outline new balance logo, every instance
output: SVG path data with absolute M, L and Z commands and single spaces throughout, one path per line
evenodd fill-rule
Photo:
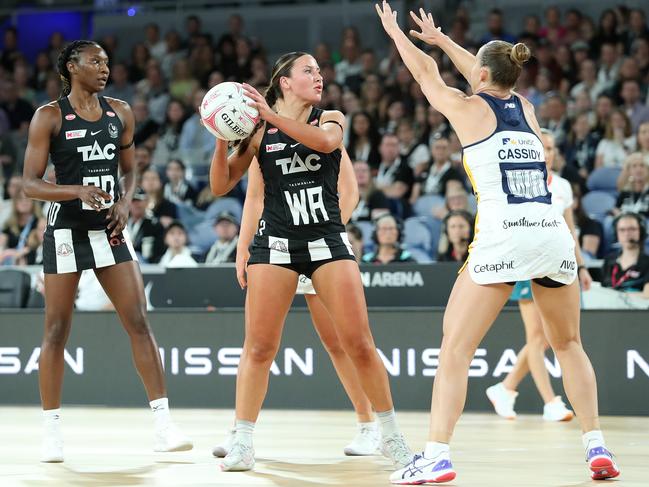
M 305 172 L 312 171 L 317 171 L 321 168 L 321 164 L 316 162 L 321 158 L 316 154 L 309 154 L 303 161 L 296 152 L 292 158 L 284 158 L 276 160 L 276 165 L 281 166 L 283 175 Z

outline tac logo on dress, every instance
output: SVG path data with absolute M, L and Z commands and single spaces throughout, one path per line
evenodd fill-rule
M 56 251 L 57 255 L 64 257 L 73 254 L 73 250 L 72 246 L 66 243 L 61 243 L 58 247 Z
M 116 126 L 114 124 L 110 123 L 109 122 L 108 128 L 109 136 L 112 138 L 117 138 L 118 136 L 118 130 Z

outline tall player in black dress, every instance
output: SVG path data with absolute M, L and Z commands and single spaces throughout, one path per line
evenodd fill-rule
M 384 450 L 399 466 L 411 461 L 412 455 L 396 425 L 387 374 L 375 347 L 369 326 L 363 288 L 358 267 L 341 220 L 337 189 L 345 119 L 342 113 L 314 108 L 320 102 L 323 85 L 319 67 L 311 55 L 295 51 L 280 57 L 273 69 L 270 85 L 264 97 L 248 84 L 243 86 L 263 120 L 250 137 L 244 140 L 233 154 L 227 156 L 227 142 L 218 139 L 210 168 L 210 183 L 214 195 L 225 194 L 235 185 L 251 164 L 259 164 L 264 184 L 264 209 L 251 247 L 247 270 L 248 280 L 249 318 L 237 379 L 235 442 L 222 464 L 223 470 L 250 470 L 254 464 L 252 433 L 267 389 L 269 370 L 280 343 L 282 327 L 294 296 L 299 274 L 312 278 L 313 286 L 332 319 L 342 346 L 353 363 L 365 393 L 372 403 L 381 423 Z
M 31 198 L 51 202 L 44 242 L 45 328 L 39 363 L 39 381 L 44 420 L 43 462 L 63 462 L 63 446 L 60 428 L 61 391 L 64 368 L 64 349 L 70 330 L 74 302 L 81 273 L 85 269 L 92 269 L 112 302 L 131 341 L 134 362 L 144 384 L 154 415 L 156 429 L 154 451 L 174 451 L 192 449 L 192 444 L 171 421 L 163 371 L 156 343 L 148 323 L 142 278 L 131 241 L 126 229 L 130 203 L 136 184 L 133 141 L 134 117 L 128 104 L 120 100 L 97 95 L 105 86 L 109 75 L 108 56 L 96 42 L 80 40 L 67 45 L 58 58 L 58 68 L 64 87 L 61 99 L 38 108 L 31 122 L 24 166 L 24 191 Z M 42 180 L 49 157 L 53 160 L 56 176 L 56 185 Z M 123 176 L 123 189 L 120 194 L 118 168 Z

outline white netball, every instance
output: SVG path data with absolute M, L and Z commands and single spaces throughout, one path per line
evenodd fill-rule
M 236 82 L 224 82 L 215 86 L 206 93 L 200 105 L 200 114 L 205 128 L 217 138 L 229 141 L 233 141 L 245 138 L 252 132 L 259 119 L 259 114 L 257 110 L 246 103 L 251 100 L 246 96 L 241 84 Z

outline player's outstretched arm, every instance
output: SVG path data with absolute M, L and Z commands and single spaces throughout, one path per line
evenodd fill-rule
M 376 4 L 376 9 L 386 33 L 391 37 L 404 63 L 420 86 L 430 104 L 453 122 L 452 118 L 463 110 L 467 96 L 459 90 L 446 86 L 441 76 L 435 60 L 415 46 L 401 30 L 397 22 L 397 13 L 392 11 L 387 1 L 383 1 L 382 8 Z
M 421 7 L 419 11 L 419 16 L 411 11 L 410 16 L 422 31 L 411 30 L 410 35 L 419 39 L 430 45 L 437 46 L 442 49 L 465 79 L 469 81 L 471 70 L 476 61 L 476 57 L 461 46 L 453 41 L 450 37 L 441 32 L 441 27 L 437 27 L 434 22 L 432 14 L 425 12 Z

